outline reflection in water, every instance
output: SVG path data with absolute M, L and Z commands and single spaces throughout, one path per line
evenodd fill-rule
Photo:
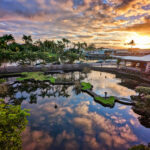
M 93 102 L 93 98 L 88 95 L 77 90 L 74 86 L 67 85 L 58 85 L 52 86 L 47 83 L 30 83 L 32 82 L 24 83 L 17 83 L 8 89 L 8 93 L 2 96 L 11 103 L 16 104 L 21 104 L 22 108 L 26 108 L 30 109 L 31 115 L 29 119 L 29 124 L 22 136 L 24 150 L 58 150 L 62 149 L 89 150 L 125 150 L 129 147 L 136 144 L 143 143 L 148 143 L 150 138 L 150 129 L 147 129 L 140 124 L 138 120 L 138 115 L 133 112 L 130 106 L 120 105 L 122 104 L 116 104 L 114 108 L 110 109 L 102 106 L 94 101 Z M 134 90 L 129 89 L 126 87 L 120 85 L 121 80 L 116 78 L 114 74 L 102 73 L 93 71 L 87 75 L 87 78 L 82 78 L 82 80 L 90 82 L 94 86 L 93 91 L 103 96 L 105 91 L 110 95 L 129 98 L 131 95 L 136 94 Z M 76 72 L 73 76 L 78 80 L 81 73 Z M 70 75 L 65 74 L 62 76 L 69 78 Z M 58 76 L 62 75 L 55 75 Z

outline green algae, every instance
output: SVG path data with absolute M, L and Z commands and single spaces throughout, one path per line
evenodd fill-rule
M 92 89 L 92 85 L 90 83 L 82 82 L 81 83 L 82 88 L 80 89 L 85 90 L 91 90 Z
M 114 106 L 115 101 L 115 97 L 111 96 L 110 97 L 106 99 L 100 96 L 96 96 L 98 97 L 94 97 L 95 101 L 97 101 L 103 104 L 104 105 Z

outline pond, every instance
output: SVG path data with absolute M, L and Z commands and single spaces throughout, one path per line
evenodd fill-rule
M 78 90 L 72 85 L 50 85 L 46 83 L 42 84 L 35 82 L 29 82 L 15 83 L 11 88 L 10 86 L 9 92 L 2 96 L 7 101 L 14 104 L 21 104 L 21 107 L 24 108 L 30 109 L 30 117 L 28 117 L 28 125 L 25 130 L 22 134 L 22 139 L 23 143 L 22 146 L 24 150 L 71 150 L 125 150 L 134 145 L 139 144 L 146 144 L 150 142 L 150 129 L 145 127 L 141 125 L 138 119 L 139 115 L 133 112 L 132 106 L 115 103 L 115 106 L 113 108 L 105 107 L 100 104 L 95 102 L 91 96 L 86 93 L 82 92 Z M 116 78 L 116 75 L 113 74 L 95 71 L 91 71 L 90 73 L 86 74 L 79 72 L 60 74 L 54 74 L 53 76 L 57 78 L 67 78 L 73 80 L 80 80 L 88 82 L 93 85 L 93 91 L 97 94 L 104 96 L 104 93 L 107 92 L 109 96 L 114 96 L 126 98 L 130 99 L 130 95 L 135 95 L 137 94 L 134 90 L 132 85 L 127 87 L 123 84 L 127 79 Z M 9 78 L 8 81 L 11 82 L 15 80 L 15 78 Z

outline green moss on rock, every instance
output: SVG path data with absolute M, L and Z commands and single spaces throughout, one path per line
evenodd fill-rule
M 90 83 L 82 82 L 81 83 L 82 88 L 80 89 L 85 90 L 91 90 L 92 89 L 92 85 Z
M 95 100 L 103 104 L 104 105 L 106 105 L 113 106 L 115 102 L 115 97 L 111 96 L 110 97 L 106 99 L 102 97 L 98 96 L 99 97 L 94 97 Z

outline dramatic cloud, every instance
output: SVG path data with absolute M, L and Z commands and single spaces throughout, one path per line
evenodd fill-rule
M 113 29 L 113 31 L 124 31 L 135 32 L 139 33 L 143 35 L 149 35 L 150 37 L 150 16 L 148 16 L 144 18 L 144 22 L 142 23 L 137 24 L 133 24 L 133 25 L 121 28 L 117 29 Z
M 88 43 L 94 43 L 98 46 L 101 46 L 117 48 L 123 48 L 126 40 L 133 32 L 141 34 L 141 36 L 145 35 L 150 36 L 149 30 L 150 26 L 149 17 L 146 18 L 150 12 L 150 2 L 147 0 L 0 0 L 0 35 L 12 33 L 20 42 L 22 34 L 31 34 L 34 40 L 41 39 L 41 40 L 50 39 L 56 40 L 64 37 L 68 38 L 73 41 L 84 41 Z M 118 43 L 115 41 L 119 39 Z M 150 46 L 148 43 L 147 48 Z

